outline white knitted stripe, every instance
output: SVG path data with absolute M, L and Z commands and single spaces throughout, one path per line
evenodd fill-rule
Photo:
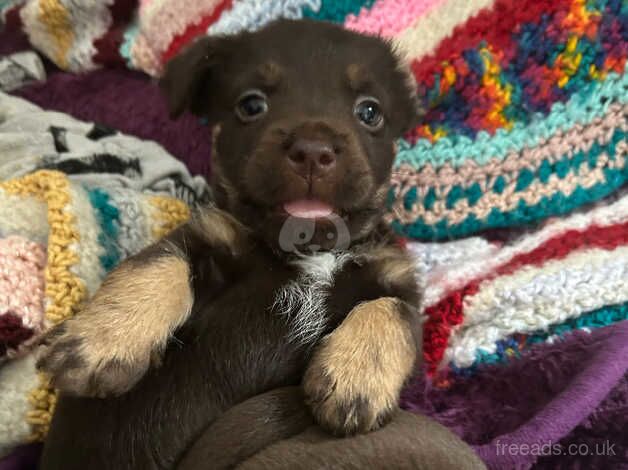
M 141 202 L 142 198 L 138 198 L 135 190 L 111 187 L 106 189 L 112 203 L 119 211 L 119 224 L 117 242 L 122 259 L 137 253 L 151 242 L 153 238 L 150 234 L 145 214 L 145 210 Z
M 321 8 L 321 0 L 277 0 L 273 1 L 263 0 L 236 0 L 233 5 L 232 9 L 223 13 L 218 21 L 211 25 L 208 29 L 207 33 L 211 35 L 228 35 L 235 34 L 244 30 L 253 31 L 258 29 L 278 18 L 298 19 L 302 18 L 302 8 L 307 7 L 316 12 Z
M 63 3 L 71 16 L 72 27 L 75 39 L 72 47 L 68 50 L 67 61 L 69 70 L 75 72 L 91 70 L 97 67 L 93 60 L 97 52 L 94 46 L 94 40 L 101 38 L 105 35 L 113 23 L 113 19 L 111 15 L 110 8 L 113 4 L 115 0 L 82 0 L 80 3 L 75 0 L 63 0 Z
M 623 246 L 610 251 L 598 249 L 587 250 L 575 253 L 563 260 L 551 261 L 538 268 L 527 268 L 511 276 L 504 276 L 482 286 L 477 294 L 465 300 L 464 323 L 456 328 L 449 340 L 443 363 L 451 361 L 458 367 L 467 367 L 473 364 L 478 348 L 490 353 L 495 352 L 495 342 L 515 333 L 526 333 L 546 329 L 550 326 L 599 308 L 628 301 L 628 246 Z
M 491 6 L 495 0 L 448 0 L 419 18 L 416 22 L 396 36 L 393 41 L 399 51 L 408 59 L 419 59 L 425 55 L 433 52 L 439 43 L 450 35 L 455 27 L 477 14 L 481 10 Z M 476 46 L 470 44 L 469 47 Z
M 73 217 L 73 222 L 79 235 L 79 239 L 69 247 L 78 255 L 78 262 L 69 269 L 84 282 L 90 296 L 95 293 L 105 275 L 99 259 L 106 252 L 97 239 L 100 233 L 100 225 L 96 217 L 87 192 L 80 185 L 72 184 L 69 189 L 70 202 L 66 209 Z
M 11 360 L 0 368 L 0 459 L 14 450 L 15 446 L 20 445 L 27 441 L 32 431 L 30 425 L 25 419 L 31 407 L 29 400 L 30 391 L 37 387 L 38 381 L 35 366 L 35 358 L 32 353 L 24 357 Z
M 165 4 L 173 0 L 153 0 L 147 1 L 141 0 L 138 12 L 140 27 L 142 27 L 145 21 L 149 23 L 152 18 L 162 7 Z
M 628 193 L 610 205 L 601 205 L 587 212 L 574 214 L 564 219 L 551 219 L 545 226 L 535 233 L 526 234 L 513 244 L 507 246 L 490 256 L 479 253 L 476 257 L 471 251 L 468 261 L 450 267 L 446 273 L 438 272 L 428 272 L 427 285 L 425 296 L 425 306 L 432 306 L 450 292 L 461 288 L 471 280 L 483 277 L 494 271 L 497 267 L 506 263 L 518 255 L 529 252 L 551 239 L 567 231 L 573 230 L 582 231 L 593 225 L 603 227 L 628 222 Z M 441 244 L 445 251 L 451 244 L 457 250 L 456 242 Z M 427 243 L 425 250 L 430 250 L 432 243 Z
M 146 246 L 159 240 L 158 233 L 161 229 L 160 225 L 163 223 L 164 215 L 158 207 L 152 203 L 149 197 L 143 197 L 138 200 L 138 208 L 141 212 L 142 221 L 146 222 L 141 229 L 144 237 L 144 234 L 147 238 L 145 245 Z
M 43 245 L 47 245 L 47 240 L 49 229 L 47 213 L 47 205 L 43 202 L 33 197 L 29 197 L 7 194 L 2 190 L 0 190 L 0 237 L 5 238 L 11 235 L 18 235 L 27 239 Z
M 439 278 L 448 274 L 449 269 L 468 263 L 470 259 L 488 259 L 493 256 L 500 250 L 497 244 L 491 243 L 481 237 L 471 237 L 465 239 L 457 240 L 445 243 L 429 243 L 409 242 L 406 246 L 408 251 L 414 259 L 419 273 L 424 273 L 432 283 L 436 282 Z

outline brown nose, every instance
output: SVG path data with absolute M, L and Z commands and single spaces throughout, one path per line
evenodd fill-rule
M 288 150 L 288 161 L 293 170 L 299 175 L 306 179 L 323 176 L 329 173 L 335 168 L 337 155 L 335 150 L 332 145 L 324 141 L 303 139 L 302 138 L 295 141 Z

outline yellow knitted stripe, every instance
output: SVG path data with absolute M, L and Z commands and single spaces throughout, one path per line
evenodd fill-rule
M 53 59 L 56 64 L 63 69 L 68 69 L 68 53 L 73 44 L 74 40 L 72 21 L 71 15 L 62 3 L 58 0 L 39 0 L 39 6 L 38 19 L 45 27 L 50 36 L 54 39 L 55 43 Z
M 183 201 L 163 196 L 153 196 L 149 198 L 149 202 L 156 210 L 151 219 L 155 221 L 152 231 L 155 239 L 161 238 L 188 220 L 190 216 L 190 209 Z
M 48 259 L 45 271 L 45 293 L 47 301 L 45 312 L 46 320 L 55 325 L 75 314 L 79 305 L 86 297 L 87 291 L 82 281 L 69 270 L 79 261 L 79 257 L 70 247 L 79 243 L 79 235 L 76 229 L 74 218 L 66 209 L 71 202 L 69 194 L 70 182 L 63 173 L 52 171 L 40 171 L 21 178 L 0 183 L 0 188 L 9 194 L 35 197 L 45 202 L 48 209 L 48 221 L 50 229 L 48 241 Z M 26 417 L 33 429 L 31 440 L 42 440 L 46 435 L 56 400 L 56 392 L 50 385 L 48 378 L 44 374 L 39 374 L 39 386 L 31 392 L 29 399 L 33 408 Z
M 64 173 L 44 170 L 16 179 L 0 183 L 0 190 L 12 195 L 34 197 L 46 203 L 49 228 L 48 249 L 48 260 L 45 272 L 45 293 L 47 302 L 45 312 L 46 320 L 53 325 L 57 324 L 74 315 L 87 296 L 87 290 L 82 280 L 71 272 L 71 268 L 79 262 L 79 255 L 70 247 L 79 246 L 80 238 L 74 217 L 67 209 L 71 203 L 70 190 L 70 182 Z M 43 440 L 48 432 L 50 422 L 57 398 L 56 391 L 50 384 L 49 378 L 43 374 L 38 374 L 39 386 L 30 393 L 29 400 L 32 407 L 26 418 L 32 428 L 31 440 Z M 188 206 L 180 200 L 162 196 L 152 196 L 147 199 L 152 209 L 150 220 L 155 221 L 151 232 L 155 240 L 160 238 L 187 220 L 191 214 Z

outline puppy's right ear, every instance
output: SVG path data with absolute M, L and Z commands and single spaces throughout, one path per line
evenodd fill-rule
M 172 118 L 179 117 L 186 109 L 197 115 L 205 115 L 209 108 L 211 84 L 216 82 L 216 75 L 221 64 L 225 57 L 225 38 L 205 37 L 195 41 L 167 63 L 165 72 L 160 82 L 160 86 L 167 97 L 169 111 Z

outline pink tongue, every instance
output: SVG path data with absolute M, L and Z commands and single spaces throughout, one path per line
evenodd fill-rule
M 325 217 L 331 214 L 333 211 L 332 207 L 320 201 L 303 199 L 304 200 L 297 200 L 285 203 L 283 206 L 286 212 L 295 217 L 302 218 L 311 219 Z

